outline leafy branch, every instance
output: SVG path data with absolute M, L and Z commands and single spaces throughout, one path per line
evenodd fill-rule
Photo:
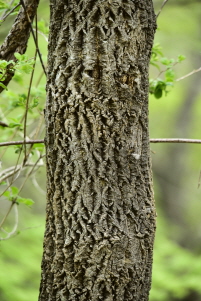
M 169 59 L 163 55 L 162 49 L 160 45 L 158 43 L 153 46 L 152 51 L 151 59 L 150 61 L 150 65 L 154 66 L 159 72 L 156 78 L 149 81 L 150 88 L 149 92 L 154 95 L 154 97 L 158 99 L 162 97 L 164 93 L 166 96 L 168 92 L 170 87 L 173 87 L 175 80 L 175 74 L 174 67 L 178 64 L 185 60 L 185 56 L 181 55 L 178 55 L 177 59 Z M 163 79 L 160 75 L 164 75 Z

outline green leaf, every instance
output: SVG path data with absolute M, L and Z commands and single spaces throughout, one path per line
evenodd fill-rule
M 6 90 L 8 90 L 8 89 L 4 84 L 0 82 L 0 86 Z
M 0 9 L 3 9 L 1 10 L 6 9 L 9 7 L 5 2 L 5 1 L 0 0 Z
M 37 143 L 33 145 L 33 149 L 36 150 L 40 151 L 41 152 L 44 150 L 45 146 L 45 145 L 41 143 Z
M 162 79 L 158 79 L 156 80 L 150 80 L 150 93 L 153 94 L 154 94 L 155 98 L 159 99 L 160 98 L 162 97 L 164 91 L 165 92 L 167 93 L 166 89 L 167 85 L 167 83 L 166 82 L 161 80 Z
M 45 34 L 48 34 L 49 32 L 49 28 L 46 24 L 46 23 L 42 18 L 41 20 L 37 22 L 37 26 L 38 30 Z
M 34 201 L 31 199 L 27 198 L 23 198 L 19 196 L 18 197 L 19 189 L 17 187 L 13 186 L 11 187 L 11 191 L 8 190 L 3 193 L 4 196 L 8 198 L 9 201 L 19 203 L 26 204 L 24 205 L 30 206 L 34 204 Z
M 175 74 L 174 70 L 169 68 L 169 69 L 166 70 L 165 74 L 165 78 L 167 82 L 173 82 L 175 78 Z
M 8 184 L 4 181 L 2 181 L 1 183 L 0 181 L 0 185 L 4 185 Z
M 152 57 L 156 57 L 155 58 L 159 56 L 163 56 L 162 49 L 162 48 L 159 43 L 157 43 L 153 45 L 152 50 Z
M 159 88 L 155 89 L 154 94 L 155 98 L 159 99 L 160 98 L 162 97 L 163 91 L 162 89 L 158 87 Z
M 30 206 L 34 204 L 34 201 L 32 199 L 19 197 L 16 199 L 16 202 L 25 204 L 26 206 Z
M 158 64 L 153 61 L 150 61 L 150 64 L 155 67 L 160 71 L 160 68 Z
M 25 73 L 28 74 L 33 70 L 33 66 L 29 64 L 24 64 L 23 66 L 22 64 L 20 70 Z
M 20 62 L 25 60 L 25 59 L 28 57 L 23 54 L 22 55 L 19 53 L 14 53 L 15 58 Z
M 177 61 L 180 62 L 181 62 L 187 58 L 183 55 L 178 55 Z
M 160 60 L 162 64 L 167 66 L 171 66 L 175 61 L 174 59 L 169 59 L 165 57 L 162 57 Z
M 19 190 L 17 187 L 13 186 L 11 187 L 12 195 L 15 196 L 18 194 Z
M 20 123 L 10 122 L 12 123 L 9 123 L 8 127 L 11 128 L 17 127 L 23 125 Z
M 21 115 L 17 117 L 19 118 L 8 118 L 13 122 L 10 122 L 8 126 L 10 127 L 8 128 L 12 128 L 22 126 L 22 125 L 19 121 L 21 120 L 21 116 Z
M 4 192 L 3 195 L 4 196 L 8 198 L 10 197 L 10 190 L 9 192 L 8 190 Z
M 15 146 L 16 150 L 15 148 L 15 153 L 18 154 L 22 151 L 22 145 L 19 145 Z
M 38 98 L 34 98 L 32 101 L 32 102 L 29 107 L 29 109 L 32 109 L 38 106 L 39 102 L 38 103 Z
M 0 60 L 0 69 L 5 69 L 6 67 L 6 66 L 10 63 L 4 60 Z

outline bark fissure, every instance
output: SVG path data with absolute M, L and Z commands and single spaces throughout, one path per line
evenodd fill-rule
M 62 1 L 51 0 L 51 15 L 46 117 L 47 130 L 46 135 L 47 161 L 47 219 L 42 267 L 41 290 L 39 300 L 98 301 L 98 300 L 111 301 L 148 300 L 151 278 L 152 252 L 155 227 L 155 212 L 152 189 L 152 180 L 150 170 L 148 121 L 148 66 L 155 26 L 155 20 L 151 1 L 124 1 L 120 0 L 110 1 L 81 1 L 69 0 L 67 5 Z

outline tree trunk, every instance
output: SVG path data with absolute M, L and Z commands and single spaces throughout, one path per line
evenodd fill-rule
M 51 12 L 48 69 L 46 118 L 47 182 L 47 217 L 42 265 L 42 276 L 39 301 L 111 301 L 148 300 L 151 281 L 152 255 L 155 227 L 155 211 L 152 188 L 148 125 L 148 67 L 155 27 L 155 18 L 151 0 L 96 0 L 68 0 L 50 0 Z

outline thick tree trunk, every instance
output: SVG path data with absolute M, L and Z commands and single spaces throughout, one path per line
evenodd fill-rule
M 47 218 L 42 265 L 42 276 L 39 300 L 44 301 L 104 301 L 148 300 L 151 280 L 152 255 L 155 227 L 155 209 L 153 200 L 148 127 L 148 67 L 155 27 L 155 18 L 151 0 L 96 0 L 68 0 L 50 0 L 51 14 L 48 71 L 46 117 L 47 130 L 46 135 L 47 161 Z

